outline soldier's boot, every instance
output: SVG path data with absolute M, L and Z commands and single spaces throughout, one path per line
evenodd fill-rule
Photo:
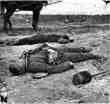
M 26 71 L 28 72 L 33 73 L 43 72 L 51 74 L 54 73 L 52 74 L 56 73 L 59 73 L 70 69 L 74 68 L 74 66 L 72 62 L 70 61 L 69 61 L 56 65 L 49 65 L 45 63 L 38 62 L 34 62 L 30 63 L 30 70 Z

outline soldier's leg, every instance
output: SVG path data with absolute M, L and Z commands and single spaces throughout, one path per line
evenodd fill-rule
M 107 60 L 107 58 L 103 56 L 91 54 L 92 53 L 64 53 L 62 60 L 65 61 L 69 60 L 75 63 L 88 60 L 97 60 L 102 61 L 105 60 L 103 61 Z
M 48 66 L 48 71 L 47 69 L 48 74 L 60 73 L 74 68 L 74 66 L 72 62 L 70 61 L 66 61 L 66 62 L 56 65 Z
M 62 46 L 60 50 L 64 52 L 79 53 L 88 53 L 93 50 L 91 48 L 83 47 L 63 47 L 62 49 Z
M 70 69 L 74 67 L 72 62 L 68 61 L 63 63 L 62 63 L 58 65 L 49 65 L 45 63 L 35 62 L 31 63 L 30 66 L 30 70 L 27 72 L 35 73 L 40 72 L 53 73 L 59 73 Z

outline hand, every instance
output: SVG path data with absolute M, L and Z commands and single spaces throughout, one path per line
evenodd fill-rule
M 68 65 L 69 64 L 71 68 L 74 68 L 74 63 L 70 61 L 68 61 Z

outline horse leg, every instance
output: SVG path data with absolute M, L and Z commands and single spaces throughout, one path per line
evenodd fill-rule
M 10 19 L 10 18 L 12 15 L 14 11 L 14 9 L 10 8 L 12 9 L 7 9 L 7 11 L 4 17 L 4 29 L 7 30 L 8 30 L 7 24 L 8 26 L 9 24 L 9 29 L 11 30 L 12 29 L 12 25 Z
M 37 31 L 35 27 L 35 24 L 36 16 L 37 15 L 34 9 L 33 11 L 33 17 L 32 24 L 33 30 L 36 30 Z
M 38 27 L 38 23 L 40 12 L 40 10 L 33 10 L 33 20 L 32 24 L 33 30 L 37 31 Z
M 5 13 L 3 19 L 4 17 L 4 23 L 3 30 L 6 31 L 8 30 L 7 25 L 7 18 Z
M 12 24 L 10 20 L 10 16 L 8 19 L 9 26 L 9 30 L 12 30 Z
M 13 14 L 15 10 L 15 9 L 12 8 L 10 11 L 10 12 L 7 19 L 9 26 L 9 30 L 12 30 L 12 24 L 10 20 L 10 19 Z

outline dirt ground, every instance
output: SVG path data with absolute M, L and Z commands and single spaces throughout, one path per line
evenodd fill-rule
M 88 84 L 83 86 L 74 86 L 72 83 L 72 76 L 77 72 L 84 70 L 89 70 L 92 74 L 103 71 L 104 70 L 110 70 L 110 28 L 109 24 L 73 24 L 75 23 L 66 24 L 62 22 L 58 22 L 54 21 L 56 22 L 46 23 L 41 23 L 39 24 L 40 30 L 39 32 L 34 32 L 28 24 L 20 26 L 14 26 L 14 28 L 13 32 L 5 33 L 2 30 L 0 33 L 0 76 L 1 80 L 5 80 L 7 82 L 9 91 L 8 102 L 8 104 L 69 104 L 90 103 L 101 103 L 108 104 L 110 101 L 110 74 L 105 75 L 105 76 L 94 79 Z M 89 47 L 93 49 L 92 53 L 101 55 L 106 56 L 108 57 L 108 61 L 106 63 L 100 64 L 99 64 L 95 61 L 88 61 L 75 64 L 75 68 L 69 71 L 63 73 L 57 74 L 55 74 L 49 77 L 42 79 L 36 80 L 38 79 L 33 79 L 31 78 L 31 74 L 26 74 L 22 76 L 11 76 L 11 74 L 8 70 L 9 64 L 14 62 L 19 61 L 18 58 L 24 50 L 27 50 L 32 49 L 39 46 L 40 44 L 29 45 L 15 46 L 8 46 L 4 43 L 10 40 L 14 40 L 19 38 L 26 37 L 32 35 L 38 34 L 40 32 L 41 34 L 50 33 L 48 34 L 54 33 L 60 35 L 68 34 L 73 36 L 75 42 L 66 44 L 66 46 L 71 47 L 81 47 L 79 46 Z M 63 46 L 61 44 L 53 43 L 48 43 L 51 45 L 55 47 Z

